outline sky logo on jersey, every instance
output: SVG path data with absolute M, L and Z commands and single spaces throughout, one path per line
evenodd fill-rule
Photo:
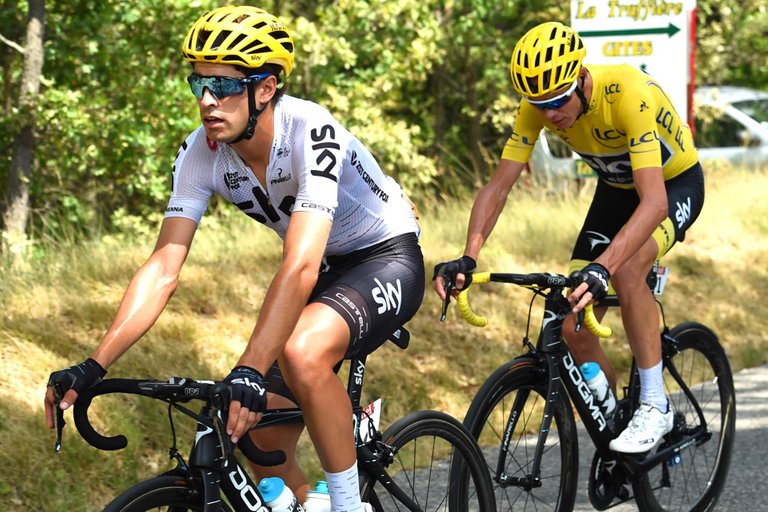
M 333 173 L 337 169 L 338 157 L 341 147 L 335 140 L 335 129 L 330 125 L 325 125 L 319 130 L 313 128 L 310 132 L 310 136 L 314 144 L 310 147 L 315 152 L 315 160 L 320 169 L 309 170 L 313 176 L 319 176 L 330 179 L 335 182 L 339 181 Z
M 690 219 L 691 215 L 691 199 L 692 198 L 688 197 L 685 203 L 676 202 L 676 207 L 675 218 L 678 223 L 677 227 L 682 228 L 685 223 Z
M 377 285 L 372 290 L 372 296 L 374 300 L 379 306 L 377 313 L 381 314 L 395 309 L 395 314 L 399 314 L 400 309 L 402 302 L 402 289 L 400 279 L 395 280 L 396 286 L 389 282 L 384 284 L 376 278 L 373 278 Z

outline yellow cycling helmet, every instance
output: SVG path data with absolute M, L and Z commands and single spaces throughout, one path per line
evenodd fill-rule
M 572 28 L 557 22 L 547 22 L 530 29 L 517 43 L 512 54 L 510 69 L 514 89 L 520 94 L 530 99 L 546 95 L 570 85 L 577 79 L 586 50 L 580 37 Z
M 184 59 L 189 62 L 204 62 L 228 64 L 250 68 L 258 68 L 266 64 L 276 64 L 282 67 L 286 76 L 291 73 L 294 63 L 294 40 L 286 26 L 275 16 L 262 9 L 249 6 L 229 6 L 219 8 L 208 12 L 195 22 L 188 32 L 184 40 L 182 51 Z

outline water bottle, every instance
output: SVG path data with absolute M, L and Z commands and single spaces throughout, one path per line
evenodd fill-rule
M 597 399 L 603 402 L 602 411 L 607 418 L 613 413 L 616 407 L 616 400 L 605 375 L 597 362 L 587 362 L 579 366 L 587 385 Z
M 303 507 L 299 504 L 298 499 L 280 477 L 269 477 L 261 479 L 258 485 L 258 489 L 265 503 L 272 512 L 304 512 Z
M 331 512 L 331 502 L 327 482 L 323 481 L 319 481 L 314 489 L 307 492 L 307 498 L 304 504 L 304 508 L 305 512 Z

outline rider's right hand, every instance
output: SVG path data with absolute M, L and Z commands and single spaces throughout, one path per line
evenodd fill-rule
M 45 401 L 46 416 L 49 428 L 55 428 L 53 416 L 56 403 L 63 411 L 71 406 L 83 390 L 89 389 L 98 384 L 102 381 L 107 372 L 95 359 L 90 358 L 77 365 L 51 373 L 47 386 Z
M 476 261 L 472 258 L 465 255 L 458 259 L 446 262 L 439 263 L 435 265 L 433 277 L 433 286 L 438 295 L 441 299 L 445 300 L 446 290 L 446 283 L 450 281 L 454 290 L 457 292 L 464 289 L 471 284 L 472 276 L 472 272 L 476 267 Z

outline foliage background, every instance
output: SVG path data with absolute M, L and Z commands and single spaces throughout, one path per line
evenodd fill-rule
M 277 0 L 260 2 L 261 6 L 281 16 L 294 30 L 297 46 L 297 67 L 289 81 L 291 93 L 324 104 L 371 148 L 384 167 L 421 202 L 454 197 L 480 184 L 499 156 L 517 102 L 508 83 L 508 60 L 514 43 L 530 26 L 551 19 L 569 22 L 568 5 L 552 0 L 501 2 L 494 0 L 303 0 L 291 2 Z M 143 219 L 159 216 L 166 201 L 173 158 L 182 140 L 198 123 L 196 107 L 185 82 L 189 67 L 180 59 L 180 42 L 190 23 L 206 9 L 227 3 L 204 0 L 68 0 L 47 3 L 43 90 L 33 112 L 22 112 L 16 107 L 23 55 L 8 45 L 0 44 L 0 198 L 5 197 L 14 137 L 23 120 L 37 115 L 37 147 L 31 182 L 32 235 L 60 237 L 71 228 L 91 233 L 139 228 Z M 703 0 L 698 3 L 697 79 L 698 83 L 736 83 L 763 88 L 768 76 L 768 9 L 763 1 Z M 27 8 L 23 0 L 1 0 L 0 34 L 23 45 Z

